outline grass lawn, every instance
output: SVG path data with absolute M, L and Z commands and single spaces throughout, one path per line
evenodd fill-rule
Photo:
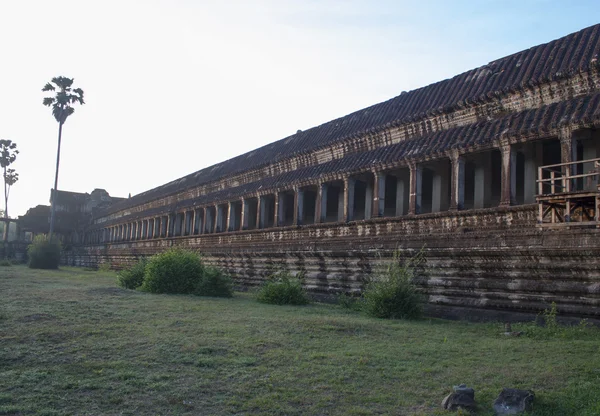
M 317 304 L 301 307 L 270 306 L 257 303 L 251 294 L 237 294 L 231 299 L 148 294 L 117 288 L 114 274 L 66 268 L 56 271 L 31 270 L 22 266 L 0 267 L 0 414 L 156 415 L 185 414 L 203 415 L 256 414 L 287 415 L 367 415 L 376 414 L 429 415 L 446 414 L 440 410 L 440 402 L 455 384 L 464 383 L 475 388 L 481 416 L 491 414 L 491 403 L 503 387 L 531 388 L 536 394 L 534 415 L 600 415 L 600 336 L 594 333 L 579 337 L 540 339 L 501 336 L 502 325 L 426 320 L 411 322 L 372 319 L 334 306 Z

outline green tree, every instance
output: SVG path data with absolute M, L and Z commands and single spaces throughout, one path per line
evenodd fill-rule
M 4 194 L 5 208 L 3 214 L 4 218 L 6 219 L 3 234 L 4 257 L 7 257 L 8 250 L 7 241 L 8 241 L 9 227 L 10 223 L 8 219 L 8 202 L 10 187 L 15 184 L 18 179 L 18 175 L 14 169 L 10 169 L 9 167 L 16 159 L 18 152 L 16 143 L 15 143 L 10 140 L 1 139 L 0 142 L 0 166 L 3 170 L 4 186 Z
M 68 117 L 74 113 L 73 105 L 78 103 L 83 106 L 84 102 L 83 97 L 84 93 L 82 89 L 78 88 L 72 89 L 74 79 L 60 76 L 54 78 L 43 87 L 42 91 L 47 92 L 55 92 L 54 97 L 45 97 L 42 104 L 52 108 L 52 114 L 59 124 L 56 170 L 55 175 L 54 187 L 52 193 L 49 239 L 51 239 L 54 230 L 55 210 L 60 158 L 60 153 L 62 134 L 62 128 Z

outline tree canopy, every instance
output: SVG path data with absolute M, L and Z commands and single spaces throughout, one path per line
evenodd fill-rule
M 55 77 L 43 87 L 42 91 L 47 92 L 57 92 L 53 97 L 45 97 L 43 100 L 43 105 L 51 107 L 53 115 L 60 124 L 64 124 L 67 118 L 74 113 L 73 103 L 84 104 L 84 91 L 80 88 L 72 89 L 74 79 L 61 76 Z

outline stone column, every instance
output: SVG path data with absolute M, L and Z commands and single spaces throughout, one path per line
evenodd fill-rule
M 274 226 L 277 227 L 281 225 L 282 217 L 283 204 L 282 197 L 283 193 L 281 192 L 276 192 L 274 198 L 275 198 L 274 221 Z
M 197 216 L 197 222 L 196 227 L 198 230 L 197 234 L 201 235 L 204 234 L 205 230 L 206 216 L 206 208 L 202 207 L 197 210 L 198 211 Z
M 168 238 L 173 237 L 173 227 L 174 223 L 173 214 L 168 214 L 166 217 L 165 225 L 166 227 L 166 237 Z
M 561 153 L 561 163 L 570 163 L 577 160 L 576 151 L 577 146 L 573 146 L 573 136 L 570 128 L 566 127 L 560 129 L 558 137 L 560 141 Z M 576 169 L 577 165 L 569 165 L 561 167 L 561 171 L 567 175 L 572 175 L 577 172 L 570 172 Z M 570 192 L 572 187 L 577 183 L 574 181 L 570 181 L 574 183 L 565 183 L 566 189 L 557 188 L 557 192 Z M 554 181 L 560 186 L 561 181 Z
M 235 217 L 233 202 L 229 202 L 228 205 L 228 210 L 226 218 L 226 231 L 233 231 L 233 228 L 235 224 L 235 220 L 234 215 Z
M 572 162 L 577 159 L 573 152 L 576 150 L 576 146 L 573 146 L 573 136 L 570 128 L 562 128 L 559 132 L 558 137 L 560 141 L 561 153 L 561 163 L 568 163 Z
M 241 215 L 241 219 L 240 223 L 239 230 L 244 230 L 248 229 L 249 225 L 249 211 L 250 207 L 248 199 L 242 198 L 241 202 L 242 204 Z
M 219 227 L 222 216 L 222 211 L 217 204 L 216 206 L 215 204 L 215 217 L 213 226 L 214 229 L 214 233 L 216 233 L 220 231 Z
M 294 191 L 294 208 L 293 225 L 301 225 L 303 221 L 304 193 L 303 189 L 297 187 Z
M 354 196 L 355 180 L 347 176 L 344 180 L 344 195 L 343 216 L 342 221 L 346 222 L 353 221 L 354 217 Z
M 525 147 L 523 151 L 524 159 L 524 182 L 523 186 L 524 194 L 524 204 L 530 204 L 534 203 L 537 190 L 537 185 L 536 181 L 537 173 L 537 160 L 536 154 L 538 150 L 536 142 L 529 144 L 525 144 Z
M 600 140 L 595 140 L 591 138 L 591 130 L 586 130 L 586 137 L 581 141 L 582 147 L 582 160 L 589 160 L 598 158 L 600 147 Z M 584 190 L 590 191 L 597 190 L 598 180 L 598 176 L 594 177 L 582 178 L 582 185 Z M 583 172 L 581 173 L 586 174 L 595 171 L 595 163 L 593 162 L 582 163 Z
M 415 215 L 420 213 L 421 207 L 421 200 L 422 196 L 421 192 L 422 186 L 422 167 L 416 163 L 412 162 L 409 166 L 410 170 L 410 180 L 409 188 L 410 186 L 409 203 L 409 214 Z
M 317 199 L 315 208 L 316 212 L 315 221 L 318 223 L 323 223 L 326 221 L 327 209 L 327 201 L 328 185 L 324 183 L 320 183 L 318 186 Z
M 262 195 L 257 195 L 257 210 L 256 229 L 260 229 L 264 228 L 265 220 L 265 206 Z
M 367 181 L 365 193 L 365 206 L 364 219 L 366 220 L 371 219 L 373 216 L 374 194 L 375 196 L 376 194 L 374 191 L 375 183 L 376 179 L 373 173 L 373 181 Z
M 516 204 L 516 153 L 513 146 L 505 142 L 500 145 L 502 163 L 501 164 L 501 197 L 500 206 L 504 207 Z
M 450 210 L 460 210 L 464 209 L 465 185 L 465 174 L 464 159 L 456 150 L 451 153 L 451 192 Z
M 383 217 L 385 208 L 385 191 L 386 175 L 381 172 L 373 172 L 374 176 L 372 214 L 373 217 Z

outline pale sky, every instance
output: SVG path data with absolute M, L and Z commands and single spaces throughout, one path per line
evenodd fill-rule
M 600 22 L 600 0 L 439 1 L 237 0 L 206 1 L 198 0 L 101 0 L 0 0 L 0 69 L 4 92 L 0 100 L 0 138 L 15 140 L 21 153 L 13 166 L 21 176 L 9 199 L 9 214 L 14 217 L 39 204 L 48 204 L 54 177 L 58 126 L 49 108 L 42 106 L 42 86 L 54 76 L 75 77 L 75 86 L 84 89 L 86 104 L 78 108 L 64 126 L 58 189 L 82 192 L 104 187 L 112 196 L 134 195 L 245 152 L 408 91 L 450 77 L 502 57 L 560 37 Z

